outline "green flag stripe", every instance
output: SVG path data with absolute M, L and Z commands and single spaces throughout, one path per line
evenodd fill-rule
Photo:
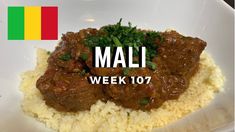
M 24 7 L 8 7 L 8 40 L 24 40 Z

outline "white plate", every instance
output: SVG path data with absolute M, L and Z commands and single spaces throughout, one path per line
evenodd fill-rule
M 80 29 L 90 27 L 99 27 L 103 25 L 115 23 L 122 17 L 124 22 L 131 21 L 134 25 L 138 25 L 139 27 L 164 31 L 166 29 L 172 28 L 183 34 L 187 35 L 200 37 L 208 43 L 206 51 L 210 53 L 222 70 L 227 79 L 224 88 L 224 92 L 218 94 L 213 102 L 208 106 L 194 113 L 193 113 L 163 129 L 179 129 L 184 128 L 190 124 L 200 124 L 201 117 L 206 116 L 208 120 L 208 127 L 212 130 L 223 127 L 233 122 L 233 98 L 234 94 L 233 89 L 233 69 L 234 63 L 233 54 L 234 50 L 233 46 L 234 38 L 234 22 L 233 20 L 234 10 L 221 0 L 138 0 L 115 0 L 80 0 L 37 0 L 0 0 L 0 85 L 0 127 L 1 131 L 13 132 L 16 131 L 50 131 L 41 123 L 23 114 L 20 107 L 20 103 L 22 98 L 22 94 L 19 90 L 20 74 L 22 72 L 34 68 L 35 64 L 35 47 L 44 47 L 52 51 L 58 41 L 7 41 L 7 6 L 45 5 L 55 5 L 59 7 L 59 36 L 68 31 L 77 31 Z M 221 120 L 211 122 L 216 116 L 221 116 Z M 192 128 L 192 130 L 200 130 L 200 128 Z M 225 127 L 231 129 L 233 127 Z

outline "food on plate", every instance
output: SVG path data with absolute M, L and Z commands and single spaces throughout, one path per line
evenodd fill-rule
M 120 21 L 118 24 L 105 26 L 98 30 L 92 28 L 84 29 L 76 33 L 70 32 L 64 34 L 61 41 L 54 51 L 51 54 L 48 60 L 48 67 L 44 75 L 39 78 L 36 85 L 42 94 L 47 105 L 48 105 L 60 111 L 72 111 L 89 110 L 91 106 L 99 100 L 106 101 L 111 101 L 126 108 L 148 110 L 161 106 L 166 100 L 177 99 L 188 87 L 189 81 L 190 79 L 198 69 L 199 58 L 207 43 L 202 40 L 197 38 L 187 37 L 181 35 L 175 31 L 164 32 L 146 31 L 139 30 L 135 27 L 127 26 L 121 26 Z M 112 50 L 116 46 L 131 46 L 135 48 L 141 46 L 145 46 L 147 49 L 146 55 L 147 63 L 147 68 L 129 68 L 129 69 L 120 67 L 114 68 L 99 68 L 93 67 L 92 62 L 93 57 L 92 48 L 96 46 L 110 46 Z M 101 85 L 92 85 L 87 81 L 87 77 L 92 75 L 101 76 L 122 76 L 124 72 L 128 72 L 126 76 L 151 76 L 151 82 L 148 84 L 143 84 L 137 85 L 133 84 L 117 85 L 119 84 Z M 137 50 L 134 50 L 134 54 L 138 55 Z M 138 61 L 138 58 L 133 58 L 137 61 Z
M 102 130 L 100 131 L 117 130 L 129 131 L 134 130 L 150 130 L 155 127 L 161 127 L 209 103 L 213 98 L 215 93 L 219 91 L 223 84 L 224 78 L 220 70 L 214 63 L 207 53 L 202 53 L 206 46 L 206 42 L 198 38 L 188 37 L 182 35 L 173 30 L 171 31 L 160 32 L 138 29 L 129 23 L 129 26 L 122 26 L 120 20 L 117 24 L 105 26 L 99 29 L 90 28 L 81 30 L 75 33 L 69 32 L 63 35 L 56 49 L 52 53 L 39 49 L 38 54 L 37 66 L 34 71 L 26 72 L 23 76 L 21 88 L 25 95 L 23 106 L 24 111 L 44 122 L 50 127 L 60 131 L 74 131 L 78 130 L 91 131 Z M 134 48 L 133 53 L 133 60 L 138 64 L 138 47 L 142 46 L 146 47 L 146 68 L 124 68 L 120 66 L 113 68 L 97 68 L 93 66 L 93 54 L 92 49 L 96 46 L 104 47 L 109 46 L 113 52 L 115 47 L 123 47 L 130 46 Z M 149 84 L 99 84 L 94 85 L 89 83 L 88 76 L 150 76 L 151 80 Z M 66 121 L 66 125 L 62 124 Z

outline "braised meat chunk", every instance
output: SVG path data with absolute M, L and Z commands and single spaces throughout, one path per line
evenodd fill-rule
M 198 38 L 186 37 L 174 31 L 159 32 L 151 31 L 139 30 L 129 24 L 129 26 L 122 26 L 120 22 L 116 23 L 118 24 L 105 26 L 98 30 L 90 28 L 81 30 L 77 33 L 69 32 L 62 36 L 62 40 L 56 48 L 50 55 L 48 59 L 48 67 L 44 74 L 38 79 L 36 87 L 37 87 L 43 96 L 46 104 L 60 111 L 66 111 L 73 112 L 85 110 L 89 110 L 91 106 L 99 100 L 104 101 L 111 101 L 123 107 L 139 110 L 148 110 L 160 107 L 165 101 L 179 98 L 180 95 L 188 88 L 191 77 L 197 72 L 199 65 L 200 55 L 206 46 L 206 42 Z M 135 48 L 134 53 L 134 61 L 139 61 L 135 54 L 138 54 L 138 46 L 146 46 L 146 68 L 124 68 L 120 67 L 114 68 L 97 68 L 93 67 L 92 62 L 93 57 L 92 48 L 96 46 L 106 47 L 104 46 L 116 47 L 114 46 L 131 46 Z M 99 84 L 93 85 L 89 83 L 88 78 L 90 76 L 126 76 L 127 84 L 123 85 L 117 84 L 111 84 L 105 85 Z M 149 84 L 131 84 L 127 78 L 132 76 L 150 76 L 151 80 Z

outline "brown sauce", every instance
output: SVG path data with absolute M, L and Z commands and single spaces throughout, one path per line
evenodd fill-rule
M 157 51 L 158 55 L 154 57 L 152 61 L 157 65 L 156 70 L 152 70 L 147 67 L 145 68 L 136 68 L 130 69 L 127 76 L 151 76 L 152 78 L 150 84 L 132 84 L 120 85 L 116 84 L 104 85 L 93 85 L 88 82 L 87 77 L 92 75 L 93 76 L 97 75 L 102 76 L 122 76 L 124 68 L 94 68 L 92 65 L 92 53 L 90 49 L 84 45 L 84 40 L 87 35 L 95 34 L 100 30 L 89 28 L 75 33 L 69 32 L 62 36 L 62 40 L 56 48 L 50 55 L 48 59 L 48 67 L 45 73 L 37 81 L 36 87 L 39 89 L 45 100 L 46 104 L 60 111 L 73 111 L 73 112 L 85 110 L 89 110 L 91 106 L 98 100 L 106 101 L 110 100 L 126 108 L 145 110 L 149 110 L 153 108 L 159 108 L 165 101 L 179 98 L 180 95 L 188 88 L 190 79 L 198 69 L 200 55 L 206 46 L 206 42 L 201 39 L 183 36 L 174 31 L 166 32 L 162 32 L 161 34 L 164 38 L 163 43 L 156 39 L 155 44 L 158 46 Z M 85 52 L 88 56 L 86 62 L 79 57 Z M 85 73 L 84 69 L 89 69 Z

